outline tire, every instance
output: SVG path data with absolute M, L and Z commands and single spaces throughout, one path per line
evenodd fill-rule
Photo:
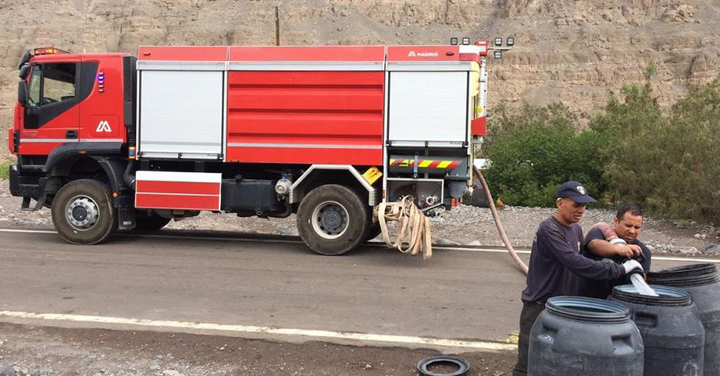
M 370 225 L 368 233 L 366 237 L 366 242 L 374 239 L 381 234 L 381 228 L 379 223 L 374 223 Z
M 136 210 L 135 215 L 135 220 L 136 224 L 134 230 L 139 231 L 157 231 L 161 229 L 169 223 L 171 219 L 152 214 L 148 211 L 142 211 Z
M 71 182 L 63 186 L 54 197 L 51 211 L 53 224 L 58 233 L 70 244 L 90 245 L 102 242 L 118 228 L 117 213 L 113 207 L 108 186 L 98 181 L 89 179 L 79 179 Z
M 347 187 L 339 185 L 330 184 L 317 187 L 304 197 L 299 206 L 297 217 L 297 225 L 300 236 L 307 246 L 315 252 L 324 255 L 340 255 L 352 250 L 365 241 L 369 227 L 369 211 L 359 195 Z

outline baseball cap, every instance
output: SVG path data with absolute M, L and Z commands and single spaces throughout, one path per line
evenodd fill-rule
M 596 200 L 587 194 L 587 189 L 580 183 L 576 181 L 568 181 L 560 185 L 558 189 L 556 197 L 559 198 L 568 198 L 572 199 L 575 203 L 585 204 L 589 203 L 596 202 Z

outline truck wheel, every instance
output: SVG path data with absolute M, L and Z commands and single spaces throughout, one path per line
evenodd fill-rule
M 317 253 L 325 255 L 339 255 L 350 251 L 365 241 L 369 225 L 368 216 L 369 212 L 359 195 L 345 186 L 331 184 L 317 187 L 304 197 L 298 209 L 297 224 L 299 234 L 307 246 Z
M 103 183 L 88 179 L 79 179 L 71 182 L 62 187 L 55 196 L 51 210 L 53 224 L 58 233 L 68 242 L 72 244 L 96 244 L 102 242 L 118 228 L 117 213 L 111 203 L 109 188 Z
M 370 225 L 370 228 L 367 236 L 366 237 L 366 242 L 374 239 L 381 234 L 381 228 L 379 223 L 374 223 Z
M 154 215 L 147 211 L 142 211 L 136 210 L 135 215 L 135 230 L 140 231 L 156 231 L 161 229 L 170 222 L 170 218 L 165 218 L 158 215 Z

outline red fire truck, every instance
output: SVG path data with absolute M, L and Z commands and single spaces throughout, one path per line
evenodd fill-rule
M 19 65 L 20 79 L 13 128 L 9 133 L 8 147 L 18 157 L 10 172 L 11 194 L 23 198 L 22 210 L 50 209 L 56 231 L 72 244 L 97 244 L 118 229 L 152 231 L 164 227 L 171 219 L 198 215 L 202 211 L 234 213 L 238 216 L 283 217 L 296 213 L 299 235 L 313 251 L 323 254 L 343 254 L 379 233 L 371 211 L 377 204 L 411 194 L 422 211 L 454 206 L 470 186 L 474 138 L 485 133 L 485 61 L 490 45 L 484 40 L 471 45 L 465 37 L 461 44 L 412 46 L 234 47 L 139 47 L 137 57 L 119 53 L 75 54 L 44 47 L 24 54 Z

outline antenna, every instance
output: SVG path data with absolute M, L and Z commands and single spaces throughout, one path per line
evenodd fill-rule
M 276 46 L 280 46 L 280 27 L 279 12 L 279 8 L 277 5 L 275 8 L 275 26 L 276 42 Z

